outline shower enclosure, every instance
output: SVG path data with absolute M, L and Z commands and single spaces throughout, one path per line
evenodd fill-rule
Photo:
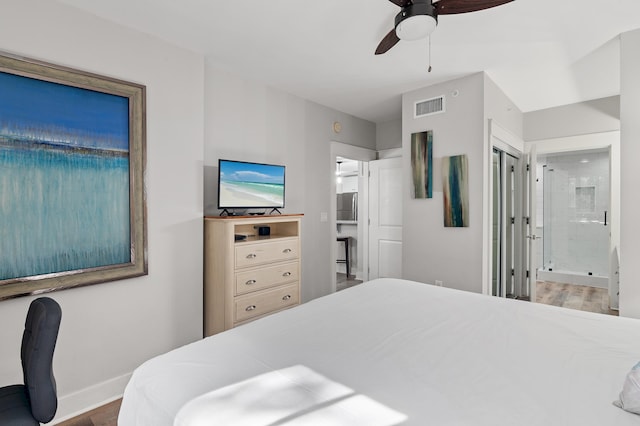
M 542 233 L 538 229 L 538 234 L 543 235 L 542 256 L 537 279 L 606 288 L 608 284 L 609 266 L 609 239 L 610 167 L 608 150 L 593 150 L 549 155 L 537 158 L 542 170 L 538 175 L 542 182 L 538 182 L 538 188 L 543 188 L 542 207 L 543 218 Z

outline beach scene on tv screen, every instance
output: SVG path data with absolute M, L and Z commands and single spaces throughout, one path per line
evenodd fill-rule
M 285 168 L 281 166 L 236 162 L 223 162 L 220 165 L 219 208 L 232 207 L 284 207 L 284 176 Z

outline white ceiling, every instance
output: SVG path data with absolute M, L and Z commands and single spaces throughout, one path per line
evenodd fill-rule
M 373 122 L 383 122 L 400 117 L 401 93 L 484 70 L 523 112 L 619 94 L 619 33 L 640 28 L 640 0 L 518 0 L 496 8 L 468 14 L 440 16 L 438 27 L 432 36 L 432 73 L 427 73 L 427 41 L 401 42 L 384 55 L 374 56 L 376 45 L 393 26 L 393 19 L 399 8 L 386 0 L 57 0 L 94 14 L 150 34 L 205 55 L 214 66 Z

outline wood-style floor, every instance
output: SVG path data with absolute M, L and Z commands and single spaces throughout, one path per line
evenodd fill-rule
M 356 280 L 354 274 L 347 278 L 346 274 L 340 273 L 336 273 L 336 291 L 344 290 L 345 289 L 364 282 L 361 280 Z
M 608 294 L 606 289 L 544 281 L 539 281 L 537 285 L 536 301 L 539 303 L 586 311 L 618 316 L 618 312 L 608 308 Z M 58 424 L 58 426 L 117 426 L 117 418 L 122 400 L 119 399 L 108 404 L 74 418 Z M 337 274 L 337 290 L 341 290 L 361 283 L 363 281 L 347 278 L 345 274 Z
M 122 399 L 119 399 L 71 419 L 57 424 L 57 426 L 117 426 L 117 419 Z
M 536 302 L 539 303 L 579 310 L 618 316 L 618 312 L 610 309 L 608 303 L 608 290 L 603 288 L 597 288 L 593 287 L 545 281 L 538 281 L 536 288 Z

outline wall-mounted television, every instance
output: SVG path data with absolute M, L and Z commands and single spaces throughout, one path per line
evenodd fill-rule
M 276 209 L 285 207 L 285 166 L 272 164 L 266 164 L 227 160 L 219 159 L 218 176 L 218 209 L 227 209 L 270 208 Z

